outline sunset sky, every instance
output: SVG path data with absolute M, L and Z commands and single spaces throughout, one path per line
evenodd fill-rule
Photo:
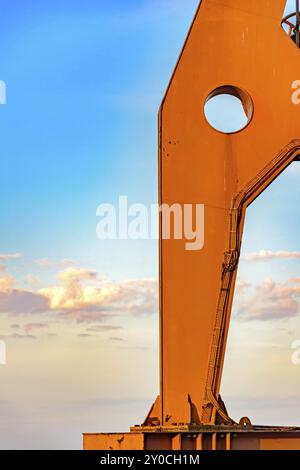
M 0 338 L 7 343 L 7 365 L 0 365 L 0 449 L 38 449 L 81 448 L 81 432 L 125 431 L 132 425 L 142 421 L 158 392 L 158 308 L 157 299 L 158 253 L 156 241 L 99 241 L 96 236 L 96 208 L 101 203 L 117 203 L 119 195 L 127 195 L 130 203 L 157 203 L 157 114 L 159 106 L 199 0 L 54 0 L 50 2 L 1 0 L 0 30 L 1 46 L 0 77 L 7 85 L 7 105 L 0 106 L 1 156 L 0 214 L 1 218 L 0 270 Z M 222 396 L 233 418 L 249 415 L 257 424 L 300 424 L 300 366 L 292 365 L 292 342 L 300 338 L 300 248 L 299 237 L 300 163 L 295 163 L 249 208 L 224 373 Z

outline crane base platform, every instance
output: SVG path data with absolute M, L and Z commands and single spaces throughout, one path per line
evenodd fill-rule
M 190 451 L 214 450 L 300 450 L 300 428 L 296 427 L 280 427 L 258 426 L 245 427 L 243 426 L 191 426 L 161 427 L 152 427 L 138 426 L 132 427 L 130 433 L 108 433 L 104 434 L 96 433 L 87 433 L 83 435 L 83 446 L 84 450 L 102 450 L 121 451 L 144 450 L 152 451 L 167 450 L 179 451 L 184 450 Z

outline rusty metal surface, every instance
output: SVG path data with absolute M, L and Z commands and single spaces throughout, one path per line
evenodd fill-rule
M 151 430 L 141 429 L 130 433 L 94 434 L 84 434 L 83 445 L 84 450 L 116 450 L 120 451 L 131 450 L 194 450 L 198 451 L 205 450 L 300 450 L 300 429 L 296 428 L 289 428 L 253 427 L 253 429 L 246 429 L 225 426 L 221 427 L 217 426 L 209 426 L 186 429 L 161 429 Z
M 274 180 L 299 153 L 299 141 L 294 141 L 300 136 L 299 111 L 291 99 L 291 85 L 300 74 L 299 50 L 282 29 L 281 22 L 286 0 L 273 1 L 271 9 L 269 0 L 202 0 L 160 110 L 160 137 L 159 158 L 160 180 L 160 203 L 205 203 L 205 247 L 200 252 L 186 252 L 183 240 L 161 240 L 160 274 L 161 324 L 161 406 L 159 419 L 162 425 L 179 423 L 214 424 L 219 419 L 231 422 L 221 404 L 219 394 L 228 329 L 246 210 L 249 204 Z M 238 133 L 226 134 L 214 130 L 206 120 L 203 109 L 207 98 L 216 88 L 230 86 L 250 97 L 253 104 L 253 116 L 248 126 Z
M 205 204 L 205 245 L 201 251 L 185 251 L 185 240 L 164 240 L 160 236 L 160 343 L 161 347 L 160 392 L 142 427 L 133 427 L 130 434 L 84 434 L 84 449 L 94 448 L 169 449 L 175 448 L 216 449 L 300 449 L 300 430 L 296 428 L 274 428 L 251 426 L 246 417 L 242 422 L 245 426 L 236 425 L 229 417 L 220 396 L 220 388 L 225 351 L 245 217 L 247 208 L 300 153 L 300 129 L 299 110 L 292 101 L 292 83 L 300 77 L 300 57 L 298 48 L 281 26 L 286 0 L 279 0 L 260 0 L 202 0 L 197 12 L 159 112 L 159 203 Z M 240 98 L 249 119 L 248 125 L 239 132 L 227 134 L 217 131 L 208 124 L 203 109 L 208 98 L 222 89 Z

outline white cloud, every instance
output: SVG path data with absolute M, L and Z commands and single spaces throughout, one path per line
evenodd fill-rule
M 41 268 L 52 268 L 63 269 L 68 267 L 74 265 L 74 261 L 70 259 L 66 258 L 64 258 L 60 260 L 56 260 L 49 258 L 43 258 L 35 260 L 35 264 Z
M 69 267 L 71 268 L 67 268 L 64 272 L 59 273 L 58 278 L 63 282 L 67 282 L 65 283 L 72 282 L 76 282 L 92 280 L 96 280 L 98 274 L 94 271 L 89 270 L 81 268 L 73 267 Z
M 269 250 L 260 250 L 259 252 L 255 252 L 249 253 L 242 257 L 242 260 L 249 261 L 266 261 L 276 259 L 299 259 L 300 257 L 300 251 L 274 251 L 276 252 Z
M 19 258 L 22 256 L 20 253 L 14 253 L 12 254 L 0 254 L 0 261 L 6 261 Z

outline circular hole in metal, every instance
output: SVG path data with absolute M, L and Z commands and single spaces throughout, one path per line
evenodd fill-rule
M 205 104 L 204 109 L 205 116 L 208 122 L 214 129 L 223 133 L 229 134 L 241 131 L 249 124 L 252 118 L 254 109 L 252 100 L 249 94 L 245 91 L 235 86 L 227 85 L 216 88 L 207 97 Z

